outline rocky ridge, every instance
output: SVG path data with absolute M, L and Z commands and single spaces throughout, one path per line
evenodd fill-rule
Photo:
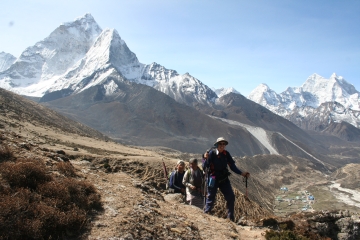
M 16 59 L 14 56 L 8 53 L 2 52 L 0 52 L 0 72 L 4 71 L 10 67 L 11 65 L 12 64 L 13 64 Z

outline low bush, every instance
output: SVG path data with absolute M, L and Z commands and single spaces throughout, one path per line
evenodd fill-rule
M 75 177 L 76 175 L 75 169 L 70 162 L 66 162 L 62 161 L 60 162 L 58 162 L 56 166 L 57 166 L 58 171 L 68 177 Z
M 45 165 L 38 161 L 34 161 L 26 159 L 21 159 L 14 162 L 7 162 L 3 163 L 0 172 L 2 175 L 3 179 L 7 181 L 11 188 L 24 188 L 35 189 L 40 184 L 52 180 L 52 177 L 46 173 L 46 169 Z
M 13 158 L 13 154 L 8 146 L 4 145 L 0 145 L 0 163 L 3 162 L 11 160 Z
M 100 196 L 93 185 L 88 182 L 66 177 L 62 178 L 57 178 L 53 177 L 48 173 L 45 165 L 33 160 L 20 160 L 13 162 L 5 162 L 0 164 L 0 239 L 41 239 L 78 238 L 88 225 L 88 219 L 91 209 L 101 210 Z
M 270 231 L 266 231 L 265 236 L 266 240 L 308 240 L 308 238 L 299 235 L 292 231 L 287 230 L 278 232 L 273 230 L 268 230 Z

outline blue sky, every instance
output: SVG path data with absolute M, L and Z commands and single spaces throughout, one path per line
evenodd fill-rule
M 46 37 L 63 22 L 68 22 L 87 13 L 91 13 L 101 28 L 115 28 L 132 51 L 136 54 L 140 62 L 148 64 L 156 62 L 181 74 L 188 72 L 210 87 L 233 87 L 246 96 L 261 83 L 266 83 L 279 94 L 289 86 L 300 86 L 314 72 L 328 79 L 333 72 L 343 77 L 360 91 L 360 1 L 356 0 L 339 1 L 329 0 L 323 1 L 297 0 L 250 0 L 246 1 L 236 0 L 210 0 L 206 1 L 198 0 L 122 0 L 82 1 L 14 0 L 10 1 L 0 0 L 0 51 L 8 52 L 18 57 L 25 48 L 33 45 Z

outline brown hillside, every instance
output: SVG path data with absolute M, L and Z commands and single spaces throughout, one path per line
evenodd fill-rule
M 23 127 L 25 122 L 30 122 L 34 125 L 40 125 L 48 128 L 50 127 L 55 129 L 58 131 L 62 131 L 70 133 L 75 133 L 82 136 L 90 136 L 88 137 L 107 139 L 104 135 L 97 131 L 82 124 L 65 117 L 52 110 L 25 98 L 1 88 L 0 89 L 0 112 L 3 117 L 2 121 L 11 125 L 11 122 L 17 120 L 19 128 Z M 5 128 L 5 125 L 1 126 Z
M 341 187 L 357 190 L 360 190 L 360 164 L 349 164 L 339 169 L 335 172 L 332 175 L 335 181 L 341 183 Z

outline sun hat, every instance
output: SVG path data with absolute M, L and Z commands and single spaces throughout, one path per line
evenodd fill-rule
M 226 145 L 228 145 L 228 141 L 226 140 L 224 139 L 226 138 L 220 137 L 219 137 L 214 144 L 215 145 L 216 145 L 220 142 L 225 142 Z

